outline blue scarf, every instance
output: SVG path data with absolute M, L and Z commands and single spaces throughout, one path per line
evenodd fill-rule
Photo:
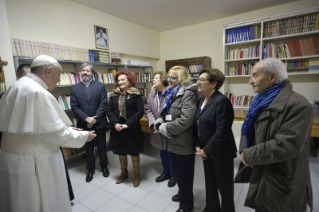
M 265 92 L 262 94 L 257 94 L 251 105 L 249 109 L 245 120 L 243 124 L 242 132 L 243 133 L 241 134 L 246 136 L 246 146 L 247 148 L 251 146 L 251 138 L 254 127 L 257 120 L 262 113 L 270 104 L 276 97 L 282 88 L 283 84 L 284 85 L 285 81 L 282 82 L 271 87 Z
M 161 112 L 161 117 L 165 117 L 165 115 L 167 115 L 169 111 L 171 102 L 172 102 L 172 96 L 175 96 L 176 95 L 178 91 L 181 86 L 181 85 L 179 82 L 173 89 L 169 88 L 166 93 L 165 100 L 166 106 Z

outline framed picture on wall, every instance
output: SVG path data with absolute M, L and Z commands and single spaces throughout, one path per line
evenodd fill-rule
M 100 26 L 94 25 L 94 29 L 95 43 L 96 48 L 101 49 L 108 50 L 109 48 L 109 47 L 108 30 L 105 28 Z

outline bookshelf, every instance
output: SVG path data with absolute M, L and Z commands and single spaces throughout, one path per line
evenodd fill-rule
M 201 70 L 204 68 L 211 68 L 211 58 L 206 56 L 202 57 L 198 57 L 181 59 L 165 61 L 166 72 L 168 72 L 173 66 L 177 66 L 180 65 L 185 67 L 188 68 L 189 73 L 192 75 L 193 79 L 195 79 L 197 78 L 200 71 Z
M 146 89 L 147 89 L 146 84 L 148 83 L 152 83 L 153 67 L 151 66 L 142 66 L 132 65 L 118 64 L 95 62 L 90 63 L 93 65 L 96 72 L 107 73 L 109 69 L 115 70 L 116 73 L 119 70 L 129 70 L 141 76 L 146 73 L 149 73 L 149 81 L 141 81 L 136 83 L 136 87 L 144 90 L 144 98 L 147 94 Z M 83 62 L 82 61 L 62 60 L 57 60 L 63 68 L 63 73 L 77 73 L 80 67 Z M 61 100 L 61 97 L 70 96 L 71 88 L 72 84 L 65 85 L 57 85 L 55 89 L 51 91 L 52 95 L 56 97 L 57 99 Z M 70 148 L 63 148 L 62 150 L 65 155 L 65 158 L 69 158 L 79 154 L 82 154 L 85 150 L 85 148 L 76 149 Z M 14 56 L 14 61 L 15 69 L 22 63 L 27 63 L 31 64 L 34 58 L 30 57 L 26 57 Z M 109 92 L 116 87 L 116 83 L 104 83 L 107 91 Z M 64 110 L 71 120 L 74 118 L 76 118 L 75 115 L 69 107 Z M 62 109 L 64 107 L 61 105 Z
M 293 85 L 295 91 L 303 95 L 308 99 L 319 99 L 319 66 L 319 7 L 306 10 L 291 12 L 290 13 L 256 19 L 238 23 L 229 24 L 224 26 L 223 47 L 223 70 L 226 77 L 223 89 L 225 94 L 231 94 L 237 97 L 246 96 L 255 96 L 248 82 L 251 75 L 251 70 L 254 65 L 261 60 L 271 57 L 277 58 L 283 61 L 287 68 L 288 74 L 288 78 Z M 234 103 L 234 108 L 247 108 L 250 106 L 241 106 Z

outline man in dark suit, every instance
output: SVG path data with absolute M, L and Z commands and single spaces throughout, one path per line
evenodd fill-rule
M 71 89 L 71 107 L 78 120 L 77 121 L 77 127 L 86 130 L 94 130 L 97 136 L 94 140 L 94 142 L 87 142 L 86 147 L 87 166 L 86 167 L 88 171 L 86 178 L 86 182 L 90 182 L 93 178 L 95 167 L 94 146 L 97 144 L 100 161 L 100 166 L 104 177 L 109 177 L 109 172 L 107 166 L 108 161 L 106 153 L 106 131 L 107 121 L 105 112 L 107 107 L 107 97 L 105 89 L 104 84 L 93 80 L 94 69 L 92 65 L 88 63 L 83 63 L 80 68 L 82 82 L 72 86 Z

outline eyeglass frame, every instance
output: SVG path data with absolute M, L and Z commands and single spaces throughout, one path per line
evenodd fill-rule
M 177 80 L 179 78 L 177 77 L 167 76 L 167 80 L 169 81 L 170 80 Z
M 211 81 L 208 79 L 199 78 L 195 81 L 198 83 L 202 83 L 206 81 Z

